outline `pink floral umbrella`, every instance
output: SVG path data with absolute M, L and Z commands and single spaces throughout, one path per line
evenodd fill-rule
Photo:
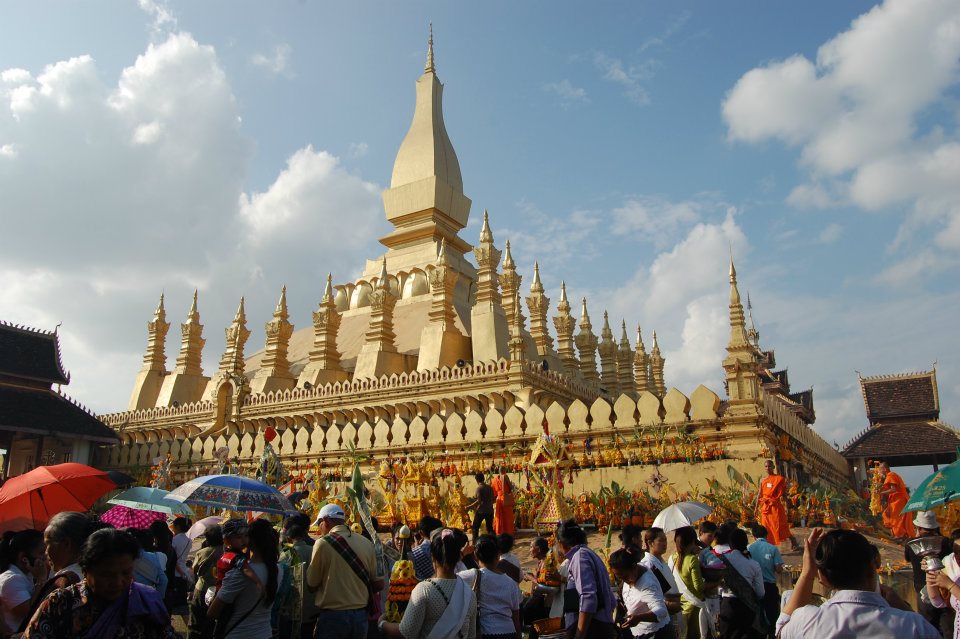
M 140 529 L 146 529 L 155 521 L 166 521 L 167 517 L 167 513 L 135 509 L 120 505 L 110 509 L 100 516 L 100 520 L 113 526 L 119 529 L 130 527 Z

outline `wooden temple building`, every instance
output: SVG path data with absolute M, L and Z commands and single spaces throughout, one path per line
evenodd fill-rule
M 849 442 L 842 452 L 854 472 L 858 485 L 868 477 L 867 470 L 870 461 L 887 461 L 890 466 L 933 466 L 935 470 L 939 465 L 951 463 L 957 459 L 960 435 L 953 427 L 940 421 L 940 404 L 935 370 L 905 374 L 862 377 L 859 380 L 869 426 Z
M 359 279 L 318 285 L 319 304 L 308 326 L 295 331 L 288 314 L 285 288 L 263 334 L 263 349 L 247 356 L 248 330 L 243 299 L 226 334 L 228 346 L 211 374 L 202 367 L 203 328 L 196 294 L 180 330 L 179 353 L 172 368 L 166 367 L 166 336 L 169 328 L 163 296 L 149 324 L 147 349 L 127 409 L 102 417 L 120 436 L 121 445 L 103 448 L 102 466 L 142 471 L 158 456 L 171 454 L 174 478 L 216 469 L 215 451 L 225 448 L 240 465 L 252 465 L 264 449 L 263 431 L 272 426 L 280 435 L 272 444 L 287 466 L 337 465 L 355 448 L 378 461 L 428 453 L 456 460 L 478 450 L 493 460 L 526 450 L 545 432 L 568 440 L 574 458 L 589 460 L 574 482 L 585 486 L 616 481 L 629 488 L 641 486 L 655 469 L 682 485 L 708 477 L 726 477 L 728 464 L 759 477 L 765 456 L 775 457 L 786 476 L 836 484 L 849 482 L 848 463 L 810 427 L 814 418 L 812 392 L 791 393 L 785 371 L 774 371 L 774 353 L 760 349 L 758 333 L 744 313 L 733 263 L 729 263 L 729 344 L 716 358 L 727 374 L 720 393 L 705 387 L 683 390 L 665 386 L 665 362 L 654 332 L 649 352 L 638 326 L 632 340 L 625 322 L 589 312 L 586 298 L 572 303 L 563 284 L 553 307 L 535 264 L 526 287 L 506 244 L 497 248 L 486 214 L 476 245 L 459 236 L 471 212 L 456 154 L 445 127 L 431 36 L 424 72 L 416 83 L 416 103 L 411 125 L 397 153 L 389 188 L 382 193 L 386 220 L 391 226 L 380 240 L 386 252 L 368 261 Z
M 61 392 L 59 387 L 69 384 L 70 376 L 64 369 L 61 360 L 58 334 L 0 322 L 0 448 L 3 452 L 2 478 L 19 475 L 39 465 L 69 462 L 90 463 L 99 446 L 116 443 L 119 436 L 90 412 Z

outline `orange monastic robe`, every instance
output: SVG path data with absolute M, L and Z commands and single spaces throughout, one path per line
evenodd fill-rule
M 902 478 L 896 473 L 891 471 L 886 474 L 883 486 L 883 491 L 893 486 L 896 490 L 892 493 L 887 495 L 887 505 L 882 514 L 883 523 L 885 527 L 890 528 L 893 538 L 912 538 L 917 535 L 911 519 L 912 513 L 901 513 L 910 498 Z
M 786 487 L 786 482 L 783 476 L 777 475 L 769 475 L 761 480 L 758 506 L 760 517 L 760 522 L 768 531 L 767 539 L 771 544 L 778 545 L 783 541 L 789 539 L 791 535 L 784 502 L 784 498 Z
M 493 526 L 496 534 L 506 533 L 511 535 L 515 533 L 514 497 L 512 484 L 506 475 L 496 475 L 491 482 L 491 486 L 496 495 Z

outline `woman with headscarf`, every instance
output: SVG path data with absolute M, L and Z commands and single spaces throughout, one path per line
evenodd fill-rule
M 381 619 L 378 625 L 381 635 L 386 639 L 475 639 L 477 632 L 477 603 L 474 594 L 461 578 L 457 577 L 456 566 L 460 562 L 462 545 L 460 537 L 447 527 L 436 531 L 430 540 L 430 551 L 435 576 L 415 585 L 401 622 L 397 624 Z
M 137 541 L 127 532 L 111 529 L 103 529 L 92 533 L 83 545 L 78 562 L 85 577 L 81 582 L 53 592 L 41 604 L 27 626 L 23 639 L 61 639 L 65 637 L 91 637 L 99 639 L 180 639 L 170 624 L 170 617 L 158 593 L 151 588 L 133 581 L 134 563 L 140 551 Z

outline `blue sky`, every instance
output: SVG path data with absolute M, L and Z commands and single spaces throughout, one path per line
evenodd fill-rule
M 483 208 L 489 209 L 497 244 L 509 238 L 527 284 L 535 258 L 555 305 L 561 278 L 574 298 L 587 295 L 595 325 L 606 307 L 614 320 L 656 331 L 667 358 L 666 381 L 688 393 L 701 381 L 718 390 L 726 331 L 726 258 L 732 245 L 765 348 L 774 348 L 797 390 L 814 386 L 820 431 L 828 441 L 844 443 L 866 424 L 855 371 L 868 375 L 938 367 L 944 421 L 960 424 L 960 370 L 955 327 L 960 305 L 960 145 L 957 141 L 960 4 L 955 1 L 667 3 L 465 3 L 169 2 L 122 3 L 7 2 L 0 7 L 0 210 L 7 231 L 0 236 L 0 318 L 49 328 L 63 321 L 64 359 L 75 376 L 69 391 L 99 413 L 124 409 L 144 348 L 144 327 L 163 289 L 172 326 L 167 358 L 176 357 L 175 333 L 198 286 L 209 370 L 215 367 L 237 299 L 246 294 L 253 353 L 282 284 L 288 284 L 293 323 L 306 327 L 328 270 L 338 282 L 352 279 L 380 249 L 375 239 L 388 231 L 379 198 L 412 115 L 415 81 L 422 70 L 428 22 L 434 23 L 438 75 L 445 85 L 443 111 L 474 209 L 464 239 L 475 241 Z

